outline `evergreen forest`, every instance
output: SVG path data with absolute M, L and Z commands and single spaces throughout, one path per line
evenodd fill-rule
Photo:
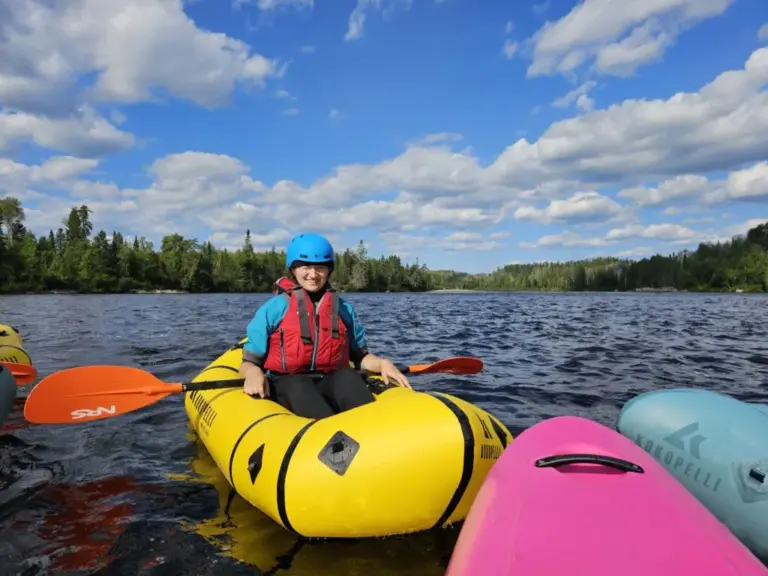
M 89 206 L 73 207 L 59 229 L 38 237 L 25 227 L 24 209 L 18 198 L 0 198 L 0 293 L 17 293 L 62 291 L 87 293 L 176 291 L 201 293 L 210 292 L 268 292 L 276 279 L 284 273 L 285 253 L 275 248 L 265 252 L 257 252 L 252 245 L 250 231 L 245 231 L 242 247 L 234 251 L 217 248 L 210 243 L 176 234 L 165 235 L 158 248 L 142 236 L 128 242 L 119 231 L 93 231 Z M 767 221 L 726 242 L 700 244 L 696 250 L 633 260 L 605 257 L 579 261 L 508 265 L 486 274 L 471 274 L 450 270 L 430 270 L 423 264 L 406 264 L 397 256 L 370 258 L 362 242 L 353 250 L 347 249 L 337 254 L 337 264 L 331 281 L 338 290 L 359 292 L 454 290 L 513 291 L 598 291 L 659 290 L 768 292 L 768 225 Z

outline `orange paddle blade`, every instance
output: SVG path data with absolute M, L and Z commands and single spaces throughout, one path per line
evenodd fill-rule
M 408 367 L 408 373 L 415 374 L 445 373 L 458 374 L 474 374 L 482 371 L 484 365 L 481 359 L 473 357 L 455 357 L 441 360 L 431 364 L 412 365 Z
M 108 418 L 134 411 L 158 401 L 171 394 L 183 392 L 181 383 L 168 384 L 163 382 L 148 372 L 137 368 L 121 366 L 100 366 L 96 365 L 66 369 L 52 374 L 41 380 L 32 390 L 26 399 L 24 415 L 29 422 L 36 423 L 57 424 L 86 422 Z
M 34 381 L 37 377 L 37 369 L 32 365 L 8 362 L 1 363 L 10 371 L 19 386 L 28 384 Z

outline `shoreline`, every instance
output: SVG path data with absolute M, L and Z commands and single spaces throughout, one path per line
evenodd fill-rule
M 766 294 L 765 292 L 750 290 L 739 287 L 735 287 L 729 290 L 688 290 L 671 287 L 655 288 L 644 287 L 627 290 L 578 290 L 508 289 L 477 289 L 449 288 L 420 291 L 375 292 L 338 290 L 339 294 L 382 294 L 386 293 L 413 294 L 463 294 L 540 293 L 545 294 L 564 293 L 607 293 L 678 293 L 701 294 Z M 192 292 L 170 289 L 158 289 L 154 290 L 133 290 L 121 292 L 114 291 L 88 292 L 73 290 L 56 290 L 36 291 L 0 292 L 0 296 L 29 295 L 39 296 L 50 295 L 190 295 L 217 294 L 272 294 L 267 291 L 240 292 L 234 291 L 210 292 Z

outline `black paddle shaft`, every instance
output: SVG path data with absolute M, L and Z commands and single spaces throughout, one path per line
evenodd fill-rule
M 231 379 L 212 381 L 191 382 L 183 384 L 183 391 L 186 392 L 233 388 L 243 386 L 245 381 L 243 378 Z M 312 378 L 321 378 L 327 375 L 324 373 L 307 373 L 303 374 Z M 409 366 L 398 366 L 398 370 L 405 374 L 410 372 Z M 358 370 L 358 373 L 367 378 L 373 374 L 364 370 Z

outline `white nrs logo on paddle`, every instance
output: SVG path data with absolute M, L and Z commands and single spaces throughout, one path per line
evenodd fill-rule
M 87 408 L 75 410 L 71 412 L 72 420 L 77 420 L 83 418 L 92 417 L 96 417 L 100 416 L 104 414 L 112 415 L 116 414 L 116 409 L 115 405 L 111 405 L 109 408 L 103 407 L 98 407 L 95 409 L 87 409 Z

